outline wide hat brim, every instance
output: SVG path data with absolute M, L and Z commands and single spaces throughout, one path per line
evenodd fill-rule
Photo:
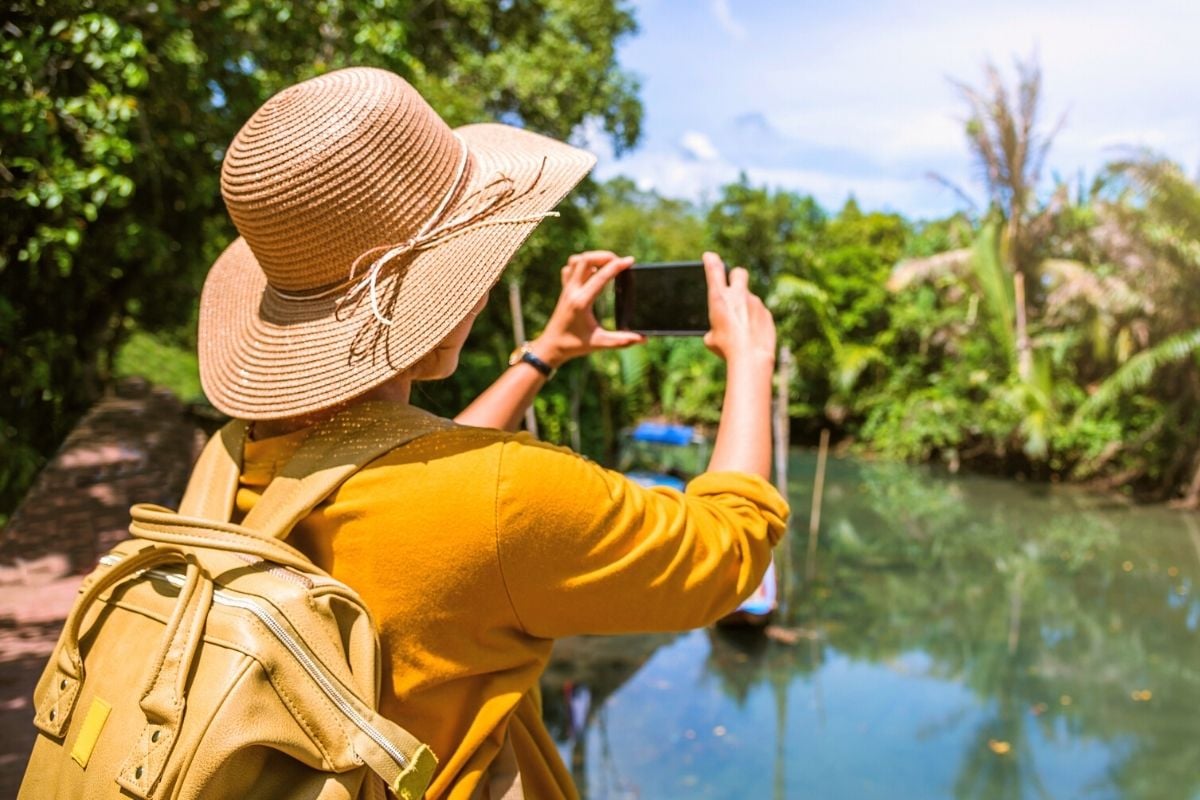
M 342 292 L 304 299 L 282 295 L 271 287 L 249 246 L 241 236 L 228 246 L 211 268 L 201 296 L 198 338 L 201 381 L 207 397 L 217 409 L 236 418 L 262 420 L 301 416 L 336 406 L 371 389 L 414 364 L 440 344 L 491 289 L 516 251 L 539 224 L 536 215 L 552 210 L 595 164 L 594 155 L 546 137 L 501 124 L 478 124 L 455 130 L 470 154 L 471 168 L 460 198 L 472 197 L 499 174 L 508 177 L 519 191 L 492 214 L 498 223 L 470 228 L 397 258 L 393 268 L 381 270 L 376 286 L 379 309 L 393 324 L 385 326 L 375 315 L 369 297 L 355 303 L 344 303 Z M 452 219 L 458 210 L 452 204 L 445 216 Z

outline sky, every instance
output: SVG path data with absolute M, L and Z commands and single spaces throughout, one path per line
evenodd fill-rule
M 642 142 L 635 150 L 616 159 L 607 140 L 592 131 L 583 142 L 600 157 L 596 175 L 603 180 L 622 173 L 663 194 L 702 202 L 714 198 L 717 188 L 745 171 L 753 183 L 810 193 L 833 211 L 852 194 L 864 208 L 897 211 L 913 217 L 937 217 L 965 207 L 963 199 L 928 177 L 936 171 L 981 198 L 962 132 L 966 108 L 950 79 L 981 85 L 985 61 L 992 60 L 1013 83 L 1015 58 L 1037 54 L 1043 77 L 1042 127 L 1047 132 L 1063 120 L 1044 169 L 1048 186 L 1056 175 L 1073 183 L 1093 178 L 1105 163 L 1137 147 L 1148 147 L 1181 163 L 1191 176 L 1200 168 L 1200 3 L 1193 0 L 1008 0 L 1004 3 L 937 0 L 635 0 L 633 8 L 641 30 L 620 45 L 619 63 L 640 78 L 645 112 Z

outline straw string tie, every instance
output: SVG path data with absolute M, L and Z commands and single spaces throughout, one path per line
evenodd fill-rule
M 545 157 L 528 186 L 518 190 L 514 180 L 501 171 L 463 201 L 464 211 L 449 220 L 438 224 L 465 180 L 468 152 L 466 144 L 455 134 L 459 140 L 461 152 L 455 179 L 438 207 L 415 235 L 402 241 L 373 247 L 359 255 L 351 265 L 348 277 L 334 286 L 315 294 L 293 295 L 274 288 L 276 295 L 291 300 L 310 300 L 345 292 L 336 304 L 335 313 L 339 318 L 353 314 L 365 297 L 369 299 L 373 317 L 380 325 L 391 327 L 395 321 L 384 315 L 379 297 L 378 282 L 385 269 L 399 257 L 424 250 L 470 232 L 489 226 L 529 223 L 560 216 L 556 211 L 504 217 L 489 215 L 502 210 L 515 200 L 533 190 L 541 178 L 546 166 Z M 359 270 L 363 262 L 373 257 L 371 264 L 359 278 Z
M 351 313 L 362 301 L 364 296 L 369 297 L 372 313 L 377 322 L 385 326 L 392 326 L 395 322 L 382 314 L 378 292 L 378 282 L 386 267 L 400 256 L 424 250 L 470 232 L 489 226 L 536 222 L 548 217 L 558 217 L 560 213 L 553 211 L 517 216 L 487 218 L 488 214 L 507 203 L 516 192 L 511 178 L 500 174 L 480 191 L 491 195 L 476 208 L 401 242 L 372 248 L 359 256 L 351 266 L 350 275 L 343 286 L 350 285 L 349 291 L 337 302 L 339 315 L 348 307 Z M 380 253 L 360 279 L 355 282 L 361 262 Z

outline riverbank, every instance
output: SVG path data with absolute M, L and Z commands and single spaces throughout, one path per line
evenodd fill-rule
M 844 432 L 840 436 L 835 433 L 830 446 L 832 455 L 874 463 L 899 463 L 925 467 L 944 476 L 973 475 L 1036 485 L 1070 487 L 1126 504 L 1145 506 L 1163 505 L 1173 510 L 1184 511 L 1200 511 L 1200 493 L 1167 495 L 1162 487 L 1126 482 L 1121 474 L 1074 479 L 1068 470 L 1055 471 L 1043 463 L 1033 462 L 1019 455 L 1003 458 L 986 455 L 987 446 L 979 445 L 963 453 L 956 450 L 938 451 L 923 459 L 902 459 Z M 793 436 L 791 446 L 817 451 L 819 442 L 817 436 L 806 429 L 801 436 Z M 793 430 L 804 425 L 805 421 L 792 419 Z

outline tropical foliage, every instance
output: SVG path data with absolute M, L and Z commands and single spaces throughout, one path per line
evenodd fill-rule
M 1126 488 L 1150 497 L 1200 498 L 1200 186 L 1153 153 L 1134 153 L 1097 176 L 1090 186 L 1047 185 L 1041 171 L 1056 128 L 1041 123 L 1041 71 L 1025 61 L 1010 90 L 1000 70 L 987 66 L 981 86 L 958 84 L 967 111 L 966 142 L 978 176 L 977 187 L 955 187 L 965 209 L 944 219 L 917 221 L 860 207 L 853 197 L 832 211 L 808 195 L 734 181 L 705 206 L 659 195 L 623 178 L 586 186 L 524 248 L 508 274 L 522 292 L 526 329 L 535 333 L 553 309 L 560 264 L 571 251 L 606 248 L 647 261 L 693 258 L 710 248 L 751 269 L 753 286 L 768 298 L 796 365 L 787 393 L 795 438 L 806 441 L 828 427 L 843 441 L 885 456 Z M 234 233 L 220 204 L 217 177 L 222 149 L 254 108 L 281 85 L 349 63 L 382 65 L 409 78 L 453 124 L 496 117 L 565 138 L 599 127 L 619 151 L 637 143 L 641 114 L 635 80 L 617 65 L 614 44 L 635 27 L 625 3 L 447 0 L 418 7 L 403 0 L 224 3 L 85 6 L 28 0 L 15 4 L 0 39 L 0 117 L 2 240 L 0 252 L 0 514 L 9 509 L 76 417 L 117 374 L 140 371 L 200 401 L 194 376 L 194 308 L 205 270 Z M 696 340 L 664 340 L 570 364 L 536 401 L 542 436 L 608 459 L 619 431 L 637 418 L 659 415 L 707 424 L 717 421 L 723 366 Z M 495 377 L 513 344 L 506 282 L 479 320 L 455 380 L 421 386 L 414 399 L 441 413 L 454 414 Z
M 1200 190 L 1172 163 L 1145 152 L 1113 164 L 1086 187 L 1044 186 L 1042 167 L 1055 130 L 1040 123 L 1041 74 L 1035 62 L 1017 62 L 1015 87 L 1009 90 L 999 69 L 987 65 L 981 89 L 958 83 L 968 112 L 965 134 L 983 200 L 973 201 L 969 190 L 955 187 L 967 208 L 947 219 L 915 223 L 892 214 L 864 213 L 852 199 L 832 214 L 808 196 L 752 186 L 744 179 L 724 187 L 709 209 L 694 209 L 621 183 L 603 187 L 593 224 L 593 240 L 660 257 L 675 257 L 681 229 L 693 242 L 690 253 L 711 245 L 750 268 L 756 285 L 769 296 L 782 335 L 797 360 L 788 400 L 795 434 L 806 439 L 825 426 L 875 454 L 1058 480 L 1081 480 L 1150 497 L 1178 497 L 1187 504 L 1200 502 L 1200 419 L 1192 411 L 1200 402 Z M 689 419 L 708 420 L 717 397 L 699 352 L 680 342 L 649 350 L 650 366 L 623 373 L 627 415 L 653 411 Z M 639 212 L 647 225 L 625 224 L 623 238 L 612 221 Z M 687 376 L 687 399 L 668 389 L 676 375 Z
M 499 118 L 566 139 L 587 122 L 607 134 L 618 152 L 636 143 L 642 114 L 635 79 L 616 65 L 615 44 L 635 26 L 623 0 L 489 2 L 485 0 L 352 0 L 100 3 L 91 0 L 18 0 L 8 5 L 0 35 L 0 360 L 0 514 L 9 509 L 79 414 L 112 379 L 116 354 L 133 330 L 149 331 L 184 349 L 194 348 L 193 313 L 204 272 L 234 233 L 220 201 L 218 179 L 221 154 L 243 121 L 271 94 L 294 81 L 349 64 L 386 67 L 409 79 L 452 124 Z M 583 218 L 576 212 L 525 251 L 530 264 L 556 261 L 582 242 Z M 141 368 L 155 377 L 160 365 L 147 362 Z

